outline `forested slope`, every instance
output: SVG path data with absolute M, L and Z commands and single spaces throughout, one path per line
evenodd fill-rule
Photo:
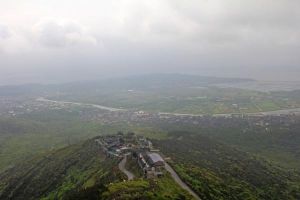
M 186 132 L 172 132 L 169 139 L 153 141 L 167 156 L 170 156 L 173 162 L 171 163 L 180 176 L 195 190 L 202 199 L 254 199 L 300 199 L 300 179 L 298 173 L 292 171 L 288 172 L 271 163 L 261 160 L 250 155 L 223 144 L 204 136 L 197 134 L 193 134 Z
M 106 159 L 99 148 L 93 140 L 85 142 L 42 155 L 38 156 L 12 168 L 0 174 L 0 199 L 37 199 L 43 197 L 46 199 L 67 199 L 69 195 L 78 191 L 84 192 L 85 189 L 91 187 L 99 182 L 103 185 L 111 182 L 120 180 L 120 173 L 116 166 L 117 160 Z
M 50 200 L 80 200 L 84 199 L 97 200 L 121 200 L 134 199 L 138 200 L 143 199 L 147 200 L 166 199 L 194 199 L 189 194 L 173 181 L 173 179 L 167 174 L 163 177 L 156 180 L 139 178 L 132 181 L 123 181 L 127 178 L 118 168 L 118 164 L 119 160 L 115 158 L 109 158 L 105 156 L 97 143 L 92 138 L 91 140 L 40 155 L 26 161 L 0 174 L 0 200 L 14 199 L 15 200 L 33 200 L 37 199 Z

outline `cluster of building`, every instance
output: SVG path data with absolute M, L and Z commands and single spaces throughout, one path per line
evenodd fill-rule
M 128 152 L 132 152 L 137 149 L 141 149 L 145 150 L 153 148 L 152 147 L 152 143 L 148 140 L 141 136 L 137 136 L 133 133 L 130 133 L 124 134 L 120 132 L 118 134 L 114 135 L 109 135 L 103 136 L 95 140 L 101 145 L 103 151 L 105 152 L 107 156 L 122 157 Z
M 158 150 L 153 148 L 151 141 L 142 136 L 138 136 L 133 133 L 129 133 L 125 134 L 119 133 L 115 135 L 108 135 L 97 138 L 96 141 L 101 147 L 105 154 L 109 157 L 123 158 L 125 156 L 129 154 L 135 159 L 138 165 L 143 172 L 143 173 L 146 178 L 150 178 L 159 177 L 163 175 L 163 170 L 165 166 L 165 162 L 158 152 Z
M 159 177 L 163 175 L 163 170 L 165 166 L 165 162 L 163 158 L 157 153 L 153 152 L 142 152 L 138 154 L 137 161 L 145 176 L 145 177 L 150 178 Z

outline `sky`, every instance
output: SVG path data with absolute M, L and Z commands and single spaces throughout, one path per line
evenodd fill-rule
M 206 76 L 241 77 L 263 80 L 300 81 L 300 0 L 190 0 L 186 1 L 180 0 L 88 0 L 0 0 L 0 84 L 45 83 L 65 82 L 69 81 L 99 79 L 108 77 L 150 73 L 178 73 L 197 74 Z

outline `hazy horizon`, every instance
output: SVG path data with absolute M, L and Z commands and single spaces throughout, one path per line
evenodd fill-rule
M 279 0 L 275 2 L 270 0 L 247 0 L 243 1 L 233 0 L 226 1 L 216 0 L 193 0 L 186 2 L 175 0 L 155 0 L 150 2 L 134 0 L 91 1 L 87 2 L 82 0 L 57 0 L 47 1 L 29 0 L 25 1 L 17 0 L 2 0 L 0 6 L 0 84 L 47 83 L 53 83 L 100 79 L 110 77 L 155 73 L 174 73 L 193 74 L 205 76 L 249 78 L 268 81 L 300 81 L 300 24 L 299 1 L 285 0 Z

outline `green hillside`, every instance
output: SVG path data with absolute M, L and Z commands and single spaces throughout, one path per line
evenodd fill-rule
M 45 199 L 65 199 L 70 194 L 79 190 L 84 190 L 99 182 L 103 184 L 115 181 L 120 180 L 121 176 L 116 166 L 117 160 L 106 159 L 99 149 L 99 147 L 92 141 L 85 142 L 52 152 L 38 156 L 12 168 L 6 171 L 0 175 L 0 199 L 37 199 L 42 197 Z
M 198 194 L 203 199 L 222 199 L 226 200 L 233 199 L 279 199 L 300 199 L 300 180 L 299 173 L 290 171 L 286 171 L 272 164 L 254 157 L 246 153 L 242 152 L 223 144 L 197 134 L 191 134 L 187 132 L 172 132 L 170 139 L 158 140 L 153 142 L 168 156 L 172 159 L 172 165 L 179 174 Z
M 15 200 L 30 200 L 41 199 L 46 200 L 67 199 L 71 200 L 78 199 L 93 199 L 98 200 L 117 199 L 121 200 L 130 199 L 193 199 L 190 195 L 176 184 L 167 173 L 163 178 L 153 180 L 140 178 L 132 181 L 124 181 L 126 178 L 118 168 L 117 164 L 119 160 L 105 157 L 102 152 L 94 140 L 89 140 L 84 142 L 41 155 L 20 164 L 0 174 L 0 200 L 14 199 Z

